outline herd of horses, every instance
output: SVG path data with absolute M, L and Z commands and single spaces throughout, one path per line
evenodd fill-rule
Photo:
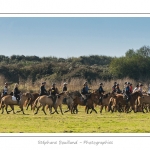
M 19 103 L 16 101 L 12 100 L 12 95 L 10 94 L 0 98 L 0 110 L 2 110 L 2 114 L 4 113 L 4 109 L 5 109 L 7 114 L 9 114 L 12 110 L 14 114 L 20 112 L 24 114 L 24 108 L 25 106 L 27 111 L 28 110 L 30 105 L 31 108 L 34 112 L 34 114 L 37 114 L 40 109 L 40 107 L 46 116 L 46 110 L 44 109 L 49 110 L 50 114 L 54 114 L 56 112 L 58 115 L 58 106 L 59 108 L 62 114 L 63 114 L 70 111 L 72 115 L 73 114 L 77 114 L 78 112 L 78 105 L 84 106 L 85 107 L 85 111 L 88 115 L 90 109 L 90 113 L 94 112 L 97 113 L 95 107 L 99 106 L 100 110 L 100 113 L 102 113 L 104 107 L 105 111 L 116 112 L 124 112 L 128 113 L 132 111 L 137 112 L 141 112 L 145 113 L 145 109 L 148 113 L 150 109 L 150 96 L 147 94 L 140 91 L 136 91 L 135 93 L 132 93 L 129 101 L 125 100 L 123 94 L 111 93 L 101 94 L 97 91 L 90 92 L 87 96 L 87 100 L 85 101 L 79 91 L 66 91 L 68 92 L 63 92 L 57 95 L 56 101 L 54 103 L 53 97 L 46 95 L 41 96 L 40 97 L 38 93 L 29 93 L 29 92 L 21 94 Z M 20 109 L 19 111 L 15 112 L 14 109 L 14 105 L 18 105 Z M 62 105 L 66 105 L 67 107 L 67 111 L 66 109 L 63 113 L 62 106 Z M 12 109 L 8 111 L 8 106 Z M 55 110 L 52 112 L 53 108 Z M 65 101 L 63 100 L 66 99 Z

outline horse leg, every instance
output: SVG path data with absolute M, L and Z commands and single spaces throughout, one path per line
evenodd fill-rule
M 103 106 L 102 104 L 100 107 L 100 114 L 102 114 Z
M 96 113 L 98 112 L 94 109 L 94 105 L 92 108 L 92 110 Z
M 45 104 L 42 108 L 42 112 L 43 111 L 45 115 L 47 115 L 45 111 Z
M 39 107 L 38 105 L 36 112 L 35 111 L 34 115 L 38 113 L 39 109 L 42 107 L 41 103 Z
M 62 115 L 63 115 L 62 106 L 63 105 L 59 105 L 60 110 Z
M 142 104 L 142 112 L 145 113 L 144 108 L 144 104 Z
M 26 109 L 27 111 L 30 104 L 30 101 L 27 105 Z M 32 107 L 32 106 L 31 105 L 31 107 Z M 31 108 L 31 110 L 32 110 L 32 109 Z
M 8 115 L 10 113 L 7 111 L 8 105 L 7 106 L 6 104 L 5 109 Z
M 14 109 L 14 105 L 10 105 L 10 106 L 12 110 L 10 110 L 14 112 L 12 113 L 15 114 Z

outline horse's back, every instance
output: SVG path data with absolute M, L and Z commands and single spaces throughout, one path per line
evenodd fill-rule
M 37 99 L 40 103 L 44 105 L 44 104 L 47 105 L 45 104 L 49 105 L 52 105 L 53 103 L 52 98 L 47 96 L 48 95 L 44 95 L 37 98 Z

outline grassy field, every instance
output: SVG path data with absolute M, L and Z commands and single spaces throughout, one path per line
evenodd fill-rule
M 99 112 L 99 107 L 95 107 L 98 112 L 96 115 L 94 112 L 91 114 L 86 114 L 84 111 L 84 107 L 80 106 L 79 105 L 79 110 L 78 114 L 71 114 L 70 112 L 63 114 L 65 115 L 57 114 L 50 115 L 48 111 L 47 110 L 47 115 L 43 115 L 45 114 L 40 110 L 38 114 L 34 115 L 33 111 L 29 110 L 25 110 L 26 115 L 21 114 L 23 113 L 14 114 L 11 112 L 10 114 L 6 114 L 6 111 L 4 114 L 0 114 L 0 133 L 150 133 L 150 127 L 149 129 L 150 119 L 150 114 L 148 113 L 142 114 L 144 113 L 139 112 L 135 114 L 133 112 L 128 114 L 115 112 L 114 114 L 107 112 L 104 111 L 102 115 Z M 19 110 L 19 108 L 15 106 L 15 111 Z M 63 110 L 66 110 L 66 106 L 63 106 Z

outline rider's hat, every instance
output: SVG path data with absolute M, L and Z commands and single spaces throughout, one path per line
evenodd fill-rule
M 140 83 L 139 86 L 143 86 L 144 85 Z
M 117 84 L 118 86 L 120 85 L 118 84 Z
M 6 81 L 5 85 L 9 84 L 7 83 Z
M 114 82 L 114 85 L 118 83 L 116 82 Z
M 57 84 L 53 83 L 52 86 L 56 85 Z
M 100 83 L 100 85 L 103 85 L 103 83 Z
M 66 81 L 65 83 L 64 81 L 64 85 L 67 85 Z

